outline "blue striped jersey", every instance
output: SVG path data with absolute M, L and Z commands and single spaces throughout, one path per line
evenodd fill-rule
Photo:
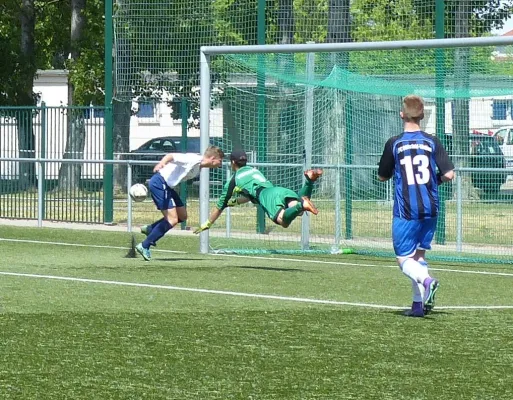
M 454 169 L 454 166 L 438 138 L 421 131 L 407 132 L 391 138 L 387 141 L 379 164 L 378 175 L 387 179 L 393 176 L 395 185 L 394 196 L 394 205 L 393 216 L 409 220 L 419 220 L 437 217 L 439 204 L 437 170 L 442 174 Z

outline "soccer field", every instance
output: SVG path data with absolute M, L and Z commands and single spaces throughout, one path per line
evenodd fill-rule
M 349 255 L 301 256 L 239 256 L 198 254 L 198 237 L 169 235 L 159 243 L 150 263 L 125 257 L 131 239 L 126 233 L 0 226 L 0 246 L 3 255 L 0 270 L 0 399 L 402 399 L 513 399 L 513 267 L 505 265 L 431 264 L 432 274 L 441 281 L 435 312 L 424 319 L 402 317 L 402 311 L 411 303 L 411 285 L 392 260 Z

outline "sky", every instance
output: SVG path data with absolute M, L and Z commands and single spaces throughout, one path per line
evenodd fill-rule
M 499 30 L 493 30 L 492 33 L 495 34 L 500 35 L 505 33 L 511 30 L 513 30 L 513 18 L 510 18 L 510 19 L 506 21 L 503 28 Z

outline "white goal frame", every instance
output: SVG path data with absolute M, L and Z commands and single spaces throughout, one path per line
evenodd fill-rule
M 502 46 L 513 45 L 513 37 L 500 37 L 414 40 L 371 42 L 307 44 L 273 45 L 212 46 L 204 46 L 200 48 L 200 149 L 202 154 L 209 145 L 209 116 L 211 104 L 211 94 L 212 86 L 210 77 L 211 71 L 210 58 L 216 55 L 239 54 L 286 53 L 309 53 L 351 51 L 396 50 L 469 47 Z M 208 169 L 202 169 L 200 175 L 199 197 L 200 203 L 200 223 L 206 221 L 209 215 L 209 202 L 210 198 Z M 200 252 L 205 254 L 209 252 L 209 231 L 205 230 L 200 235 Z

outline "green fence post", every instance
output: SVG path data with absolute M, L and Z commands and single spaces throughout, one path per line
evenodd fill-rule
M 113 78 L 113 58 L 112 54 L 113 48 L 113 0 L 105 0 L 105 35 L 104 39 L 105 43 L 105 94 L 104 103 L 105 107 L 104 120 L 104 160 L 113 160 L 113 117 L 112 112 Z M 113 224 L 113 164 L 104 164 L 103 179 L 103 216 L 104 224 Z
M 46 142 L 47 128 L 46 130 L 47 112 L 46 104 L 43 100 L 41 103 L 41 126 L 40 149 L 40 158 L 46 159 Z M 45 182 L 46 178 L 46 162 L 42 162 L 41 166 L 39 179 L 42 180 L 42 197 L 41 219 L 45 220 L 45 198 L 46 186 Z
M 435 72 L 436 90 L 437 94 L 436 99 L 436 135 L 445 147 L 446 145 L 445 118 L 444 75 L 444 70 L 445 56 L 444 49 L 435 49 Z M 446 238 L 446 201 L 449 184 L 440 186 L 439 195 L 439 208 L 437 228 L 435 235 L 435 242 L 438 244 L 445 244 Z M 437 39 L 444 39 L 445 9 L 444 0 L 436 0 L 435 17 L 435 30 Z
M 258 142 L 257 151 L 257 162 L 267 162 L 266 135 L 267 127 L 266 120 L 265 77 L 265 56 L 259 54 L 259 68 L 257 72 L 257 138 Z M 257 17 L 257 43 L 261 45 L 265 44 L 266 30 L 266 20 L 265 16 L 266 6 L 266 0 L 258 0 Z M 257 212 L 257 233 L 265 233 L 265 214 L 262 207 L 258 205 Z
M 345 209 L 345 239 L 353 239 L 352 224 L 352 192 L 353 188 L 352 181 L 352 169 L 348 167 L 345 172 L 345 190 L 346 194 Z M 345 122 L 346 133 L 345 144 L 345 165 L 351 166 L 353 162 L 352 135 L 352 130 L 353 126 L 352 122 L 352 102 L 350 97 L 346 97 L 345 114 L 346 115 Z
M 183 153 L 187 152 L 187 142 L 188 136 L 187 138 L 188 128 L 188 101 L 182 97 L 180 106 L 181 124 L 181 149 L 180 149 Z M 180 196 L 183 201 L 185 206 L 187 205 L 187 186 L 186 182 L 180 182 Z M 186 220 L 181 223 L 181 230 L 186 230 Z

